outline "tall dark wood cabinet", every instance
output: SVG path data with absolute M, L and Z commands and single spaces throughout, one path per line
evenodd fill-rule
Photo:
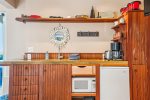
M 128 45 L 127 43 L 128 47 L 127 53 L 130 69 L 130 74 L 131 92 L 131 100 L 149 100 L 148 95 L 148 77 L 147 60 L 147 41 L 146 32 L 147 28 L 145 26 L 145 22 L 146 24 L 147 20 L 145 20 L 145 17 L 143 11 L 137 11 L 133 12 L 128 12 L 127 17 L 127 33 L 128 39 L 127 37 Z
M 128 60 L 129 65 L 130 69 L 130 88 L 131 100 L 150 100 L 149 96 L 150 92 L 148 89 L 149 85 L 149 74 L 148 72 L 150 68 L 148 63 L 150 63 L 150 59 L 149 57 L 148 57 L 147 50 L 150 55 L 149 47 L 150 49 L 150 44 L 148 48 L 148 44 L 147 46 L 148 41 L 150 42 L 147 35 L 150 32 L 147 30 L 150 30 L 149 25 L 150 27 L 150 18 L 146 18 L 143 11 L 130 11 L 121 17 L 125 19 L 125 24 L 119 24 L 115 29 L 115 31 L 117 27 L 117 31 L 120 31 L 123 35 L 123 37 L 118 41 L 121 41 L 122 45 L 122 48 L 124 52 L 124 60 Z M 149 60 L 147 60 L 148 58 Z
M 148 76 L 148 93 L 150 94 L 150 16 L 145 16 L 145 22 L 146 20 L 145 26 L 146 30 L 147 44 L 147 62 Z M 150 100 L 150 96 L 149 94 L 148 96 L 149 100 Z

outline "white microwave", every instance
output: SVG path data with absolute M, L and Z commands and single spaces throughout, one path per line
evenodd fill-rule
M 92 77 L 76 77 L 72 78 L 72 92 L 96 92 L 96 79 Z

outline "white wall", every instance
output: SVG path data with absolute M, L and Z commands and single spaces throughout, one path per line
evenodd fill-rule
M 74 16 L 80 14 L 84 14 L 88 15 L 90 14 L 90 10 L 92 6 L 93 5 L 97 11 L 104 11 L 108 12 L 113 11 L 119 11 L 121 7 L 125 6 L 128 2 L 133 1 L 131 0 L 20 0 L 19 5 L 16 9 L 5 9 L 4 7 L 0 7 L 1 11 L 5 11 L 7 15 L 6 22 L 6 36 L 7 40 L 6 42 L 7 46 L 6 49 L 7 59 L 20 59 L 22 58 L 24 53 L 27 51 L 27 47 L 31 47 L 30 46 L 34 47 L 34 51 L 37 52 L 43 52 L 47 51 L 52 52 L 57 52 L 57 48 L 53 45 L 50 43 L 49 36 L 50 30 L 59 25 L 58 23 L 28 23 L 24 24 L 14 20 L 17 17 L 22 15 L 20 14 L 25 14 L 29 15 L 34 14 L 38 14 L 44 17 L 47 17 L 51 15 L 62 16 L 64 17 L 69 16 Z M 114 31 L 110 28 L 114 25 L 110 23 L 62 23 L 62 25 L 68 28 L 70 32 L 71 38 L 71 39 L 64 49 L 63 47 L 63 52 L 84 52 L 88 53 L 95 52 L 99 53 L 100 52 L 104 52 L 105 50 L 109 50 L 109 45 L 111 41 Z M 78 31 L 99 31 L 100 33 L 100 37 L 96 38 L 80 38 L 76 36 L 76 35 Z

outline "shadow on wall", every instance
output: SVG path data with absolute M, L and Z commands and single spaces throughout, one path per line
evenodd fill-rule
M 20 4 L 24 3 L 26 1 L 24 0 L 15 0 L 16 6 L 16 8 L 18 8 Z

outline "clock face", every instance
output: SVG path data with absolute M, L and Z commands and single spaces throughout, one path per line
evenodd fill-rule
M 63 47 L 65 44 L 66 46 L 66 44 L 70 38 L 70 36 L 69 32 L 67 28 L 62 26 L 57 26 L 59 27 L 55 27 L 52 31 L 51 29 L 50 36 L 50 41 L 55 45 L 59 47 Z
M 62 41 L 64 39 L 64 35 L 65 34 L 61 33 L 61 31 L 58 31 L 54 34 L 55 40 L 60 41 Z

